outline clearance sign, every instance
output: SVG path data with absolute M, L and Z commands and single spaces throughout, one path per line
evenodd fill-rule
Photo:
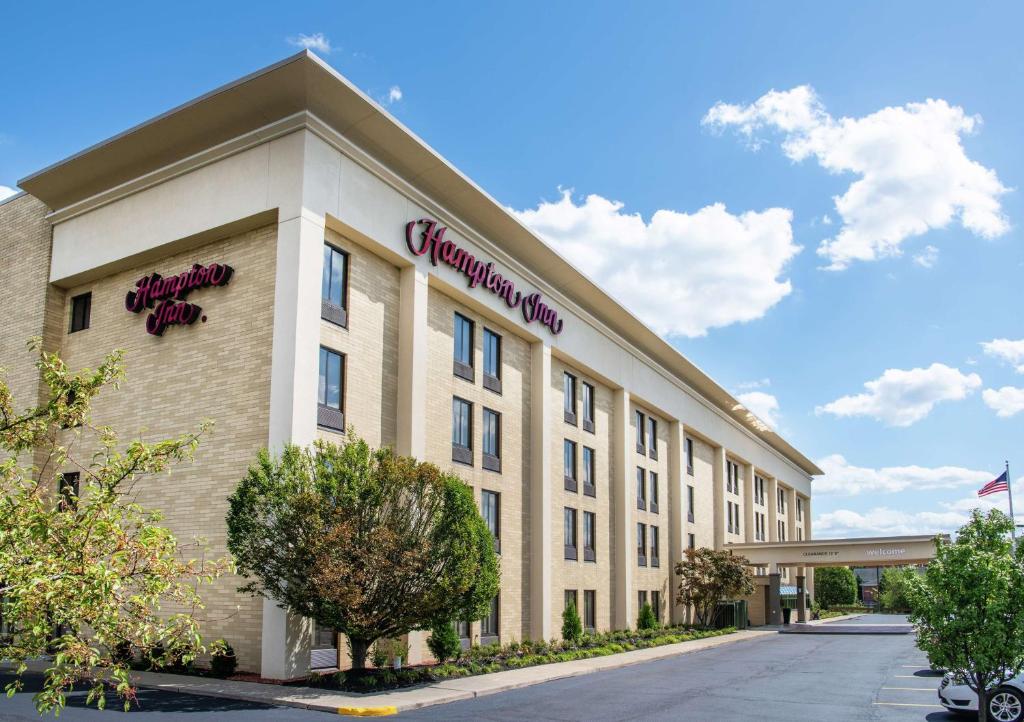
M 496 270 L 493 262 L 478 259 L 452 241 L 445 238 L 448 229 L 432 219 L 420 219 L 406 224 L 406 241 L 409 251 L 416 256 L 429 255 L 432 264 L 436 266 L 441 262 L 462 273 L 466 278 L 470 288 L 482 287 L 502 299 L 510 309 L 519 308 L 526 323 L 536 322 L 546 326 L 555 336 L 561 332 L 563 323 L 554 309 L 547 305 L 539 292 L 525 294 L 517 289 L 513 280 L 504 277 Z

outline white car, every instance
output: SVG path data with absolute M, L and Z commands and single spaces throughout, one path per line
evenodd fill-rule
M 990 693 L 989 702 L 988 718 L 997 722 L 1021 722 L 1024 718 L 1024 673 L 1004 683 Z M 966 684 L 948 672 L 943 678 L 938 691 L 940 703 L 952 712 L 978 713 L 978 698 L 974 691 Z

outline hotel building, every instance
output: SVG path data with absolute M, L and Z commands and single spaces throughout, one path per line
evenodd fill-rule
M 40 387 L 25 340 L 39 335 L 73 367 L 94 366 L 110 349 L 126 349 L 128 381 L 98 399 L 94 417 L 130 436 L 164 437 L 195 428 L 206 417 L 216 424 L 192 463 L 144 484 L 139 501 L 160 511 L 181 541 L 203 537 L 216 555 L 225 553 L 226 500 L 261 447 L 336 438 L 349 424 L 372 445 L 385 445 L 455 472 L 471 486 L 501 554 L 501 590 L 487 618 L 460 626 L 465 639 L 475 641 L 558 637 L 565 600 L 574 598 L 586 626 L 600 630 L 634 626 L 640 604 L 649 601 L 662 621 L 682 621 L 670 571 L 688 547 L 810 539 L 811 479 L 822 471 L 513 217 L 507 210 L 314 54 L 303 52 L 187 103 L 21 180 L 22 193 L 0 204 L 0 302 L 5 312 L 0 359 L 23 406 L 35 401 Z M 228 639 L 243 668 L 274 678 L 292 678 L 335 659 L 333 635 L 268 603 L 237 593 L 238 578 L 224 578 L 206 589 L 206 635 Z M 767 575 L 758 595 L 778 593 L 779 574 Z M 410 662 L 423 658 L 423 633 L 415 633 Z

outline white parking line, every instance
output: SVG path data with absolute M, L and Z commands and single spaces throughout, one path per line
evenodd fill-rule
M 889 690 L 912 691 L 917 691 L 930 692 L 935 693 L 937 690 L 934 688 L 921 688 L 899 687 L 882 687 L 881 690 Z
M 928 704 L 898 703 L 885 702 L 873 702 L 874 705 L 907 707 L 928 708 L 946 709 L 940 705 Z

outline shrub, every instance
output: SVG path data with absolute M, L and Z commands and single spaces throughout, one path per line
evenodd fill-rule
M 374 667 L 378 669 L 382 669 L 386 667 L 388 663 L 388 653 L 386 640 L 378 640 L 373 646 L 373 650 L 371 656 L 371 661 Z
M 658 628 L 658 623 L 653 610 L 650 604 L 645 602 L 639 613 L 637 621 L 637 627 L 639 631 L 650 630 L 654 630 Z
M 427 642 L 428 647 L 435 658 L 439 663 L 443 664 L 449 660 L 457 658 L 462 651 L 460 639 L 452 622 L 443 621 L 432 625 L 430 636 Z
M 214 643 L 210 664 L 211 672 L 216 676 L 225 678 L 231 676 L 235 671 L 237 667 L 237 658 L 231 645 L 221 638 Z
M 131 664 L 134 659 L 134 652 L 132 643 L 126 640 L 122 640 L 113 645 L 111 652 L 111 657 L 114 662 L 121 664 L 127 665 Z
M 815 600 L 821 607 L 828 608 L 839 605 L 851 605 L 857 602 L 857 580 L 852 570 L 847 567 L 824 567 L 815 570 L 814 580 L 815 592 Z
M 583 629 L 581 621 L 574 602 L 570 601 L 563 610 L 562 619 L 562 637 L 564 641 L 569 642 L 578 643 L 581 639 L 583 635 Z

